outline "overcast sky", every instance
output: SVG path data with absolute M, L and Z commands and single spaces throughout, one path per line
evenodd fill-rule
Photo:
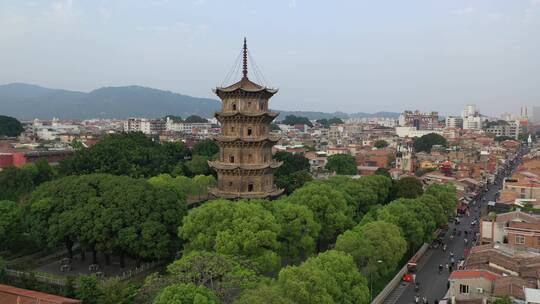
M 288 110 L 337 111 L 352 112 L 401 111 L 405 109 L 438 110 L 445 114 L 458 114 L 466 103 L 476 103 L 484 113 L 494 114 L 506 111 L 518 113 L 521 105 L 540 105 L 540 0 L 487 0 L 483 1 L 441 0 L 350 1 L 286 0 L 193 0 L 189 1 L 157 0 L 94 0 L 50 1 L 0 0 L 0 83 L 25 82 L 48 87 L 87 91 L 104 86 L 143 85 L 201 97 L 214 97 L 210 89 L 221 84 L 240 51 L 243 37 L 247 36 L 250 50 L 269 84 L 281 90 L 271 101 L 272 108 Z

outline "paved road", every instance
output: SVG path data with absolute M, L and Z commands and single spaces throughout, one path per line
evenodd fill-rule
M 426 297 L 428 303 L 434 303 L 434 300 L 438 300 L 443 298 L 447 292 L 447 285 L 449 272 L 445 267 L 441 274 L 439 274 L 439 264 L 443 265 L 450 264 L 450 252 L 454 253 L 456 264 L 458 263 L 458 259 L 464 256 L 465 243 L 464 240 L 464 232 L 450 240 L 451 231 L 455 228 L 462 231 L 466 229 L 471 230 L 475 233 L 478 231 L 478 223 L 471 228 L 470 223 L 478 218 L 482 208 L 486 206 L 487 202 L 495 200 L 496 195 L 502 187 L 502 176 L 508 176 L 522 158 L 518 157 L 511 168 L 502 173 L 498 179 L 492 184 L 488 188 L 483 197 L 471 206 L 470 216 L 464 216 L 460 218 L 461 223 L 457 225 L 451 224 L 445 237 L 447 248 L 446 253 L 441 248 L 433 249 L 429 249 L 419 262 L 416 278 L 416 281 L 420 283 L 420 291 L 416 293 L 412 284 L 403 283 L 385 300 L 384 304 L 410 304 L 414 303 L 415 294 L 419 294 L 421 303 L 422 297 Z M 469 233 L 469 248 L 471 243 L 472 234 Z

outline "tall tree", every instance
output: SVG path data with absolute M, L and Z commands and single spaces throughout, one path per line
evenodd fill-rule
M 328 157 L 328 161 L 326 165 L 326 169 L 340 175 L 353 175 L 357 174 L 356 160 L 353 156 L 345 154 L 336 154 Z
M 170 286 L 169 286 L 162 290 L 153 302 L 153 304 L 218 304 L 219 300 L 210 290 L 203 286 L 199 286 L 192 284 L 175 284 Z
M 191 210 L 185 218 L 182 225 L 179 229 L 179 235 L 186 241 L 185 250 L 203 250 L 242 257 L 248 260 L 256 266 L 259 271 L 264 272 L 276 270 L 280 261 L 277 253 L 279 246 L 277 239 L 281 228 L 276 222 L 274 216 L 261 205 L 242 201 L 237 203 L 225 200 L 216 200 L 207 203 L 198 208 Z
M 446 139 L 442 136 L 436 133 L 430 133 L 415 139 L 413 144 L 415 151 L 420 152 L 431 152 L 431 150 L 434 145 L 439 145 L 444 146 L 448 145 Z
M 403 177 L 394 183 L 392 187 L 392 192 L 394 199 L 401 198 L 417 198 L 423 194 L 423 187 L 422 183 L 418 178 L 414 177 Z
M 0 115 L 0 137 L 6 136 L 9 137 L 15 137 L 20 135 L 24 130 L 24 129 L 21 123 L 15 118 L 8 116 Z
M 320 249 L 322 245 L 328 244 L 334 241 L 336 236 L 353 225 L 353 211 L 348 207 L 347 202 L 343 194 L 339 191 L 326 184 L 312 183 L 298 189 L 286 199 L 290 203 L 307 206 L 313 213 L 317 221 L 321 226 L 321 230 L 318 242 L 318 248 Z
M 200 155 L 211 158 L 215 156 L 219 151 L 219 147 L 216 143 L 215 141 L 208 139 L 207 140 L 203 140 L 198 142 L 193 146 L 192 150 L 192 154 L 195 155 Z
M 389 143 L 387 141 L 380 139 L 382 140 L 379 140 L 375 141 L 374 146 L 375 148 L 380 149 L 384 148 L 389 146 Z
M 59 167 L 59 172 L 64 175 L 78 175 L 94 173 L 107 173 L 117 175 L 127 175 L 133 177 L 146 177 L 155 176 L 161 173 L 170 173 L 189 155 L 189 151 L 182 142 L 166 142 L 161 144 L 152 140 L 139 132 L 129 133 L 106 135 L 90 148 L 76 151 L 74 155 L 60 162 Z
M 238 258 L 231 256 L 212 252 L 196 251 L 192 251 L 183 256 L 183 257 L 167 266 L 167 272 L 169 276 L 169 281 L 180 283 L 190 283 L 208 288 L 225 303 L 230 303 L 244 290 L 255 286 L 260 279 L 254 270 L 247 267 Z
M 446 215 L 450 217 L 454 216 L 456 214 L 457 204 L 457 198 L 456 189 L 454 185 L 450 184 L 432 184 L 426 188 L 425 194 L 434 195 L 441 204 Z
M 297 116 L 293 115 L 288 115 L 280 122 L 283 124 L 291 125 L 295 125 L 299 124 L 308 125 L 309 127 L 313 127 L 313 125 L 310 120 L 306 117 Z
M 378 219 L 394 224 L 400 227 L 406 240 L 409 245 L 409 248 L 413 250 L 419 248 L 424 241 L 425 232 L 423 223 L 424 219 L 411 208 L 411 205 L 407 199 L 398 199 L 378 210 Z
M 0 200 L 0 250 L 11 248 L 12 242 L 16 240 L 23 231 L 22 224 L 23 226 L 23 211 L 21 207 L 16 203 L 11 201 Z
M 278 242 L 281 244 L 280 249 L 280 256 L 290 263 L 296 263 L 308 257 L 314 253 L 316 243 L 320 230 L 320 226 L 315 219 L 312 211 L 307 206 L 289 203 L 284 199 L 273 201 L 261 201 L 264 207 L 271 212 L 281 227 L 278 237 Z
M 366 285 L 366 280 L 357 269 L 355 264 L 351 256 L 345 253 L 334 250 L 330 250 L 309 259 L 299 266 L 283 268 L 279 274 L 278 283 L 286 298 L 298 304 L 327 303 L 369 303 L 369 291 Z
M 407 243 L 403 236 L 399 227 L 393 224 L 382 221 L 375 221 L 361 226 L 357 226 L 353 229 L 349 230 L 338 236 L 335 248 L 337 250 L 345 252 L 352 256 L 360 270 L 376 278 L 390 274 L 395 270 L 403 256 L 407 250 Z

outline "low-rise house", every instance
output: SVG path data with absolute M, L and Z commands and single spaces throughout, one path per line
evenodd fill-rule
M 482 244 L 500 243 L 501 244 L 518 245 L 518 247 L 526 247 L 524 241 L 522 241 L 522 236 L 528 238 L 535 236 L 535 225 L 540 225 L 540 220 L 537 216 L 531 215 L 521 211 L 514 211 L 496 215 L 492 218 L 485 218 L 480 221 L 480 239 Z M 535 245 L 534 248 L 540 248 L 539 241 L 534 242 L 531 240 L 527 240 L 526 244 L 531 244 Z M 531 227 L 522 225 L 521 223 L 532 224 Z M 521 230 L 524 233 L 520 233 Z

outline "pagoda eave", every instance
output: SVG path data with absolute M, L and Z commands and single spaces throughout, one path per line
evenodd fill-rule
M 250 171 L 255 170 L 274 169 L 278 168 L 284 163 L 280 161 L 274 161 L 269 163 L 259 164 L 240 164 L 228 163 L 216 161 L 208 161 L 208 165 L 213 168 L 217 170 L 231 171 L 238 170 L 243 170 Z
M 229 199 L 255 199 L 274 198 L 279 196 L 285 191 L 282 189 L 276 189 L 272 191 L 266 192 L 241 192 L 223 191 L 216 188 L 212 188 L 208 190 L 213 196 Z

